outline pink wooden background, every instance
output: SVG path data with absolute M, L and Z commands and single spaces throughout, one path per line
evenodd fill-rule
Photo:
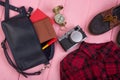
M 115 40 L 116 41 L 117 32 L 120 30 L 120 27 L 116 27 L 108 32 L 104 34 L 97 36 L 91 35 L 88 31 L 88 25 L 91 19 L 98 13 L 102 11 L 110 8 L 120 3 L 120 0 L 10 0 L 10 2 L 11 4 L 16 6 L 19 7 L 24 5 L 27 9 L 30 6 L 34 8 L 34 9 L 38 8 L 44 12 L 49 16 L 52 18 L 54 14 L 53 14 L 52 10 L 55 6 L 59 5 L 63 5 L 65 9 L 60 12 L 65 16 L 67 23 L 66 27 L 67 27 L 66 31 L 60 31 L 60 29 L 58 25 L 54 24 L 54 27 L 59 38 L 59 36 L 60 36 L 70 29 L 79 24 L 86 33 L 88 37 L 87 38 L 85 41 L 91 43 L 102 43 L 113 40 L 116 44 Z M 60 61 L 71 51 L 67 52 L 64 52 L 62 48 L 60 46 L 58 42 L 56 42 L 55 45 L 55 53 L 54 57 L 51 61 L 51 67 L 43 72 L 41 75 L 37 76 L 31 76 L 27 78 L 25 78 L 21 75 L 18 74 L 7 62 L 2 49 L 0 45 L 0 80 L 18 80 L 19 77 L 19 80 L 60 80 L 60 75 L 59 71 Z M 4 9 L 1 5 L 0 8 L 0 23 L 4 18 Z M 4 35 L 1 28 L 0 26 L 0 44 L 4 38 Z M 43 66 L 41 65 L 27 71 L 36 71 L 38 70 Z M 17 13 L 11 11 L 11 16 L 13 16 Z M 78 46 L 74 48 L 74 49 L 78 48 L 79 44 Z

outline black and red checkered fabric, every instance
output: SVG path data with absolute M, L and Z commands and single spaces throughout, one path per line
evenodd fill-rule
M 116 44 L 111 41 L 109 42 L 99 44 L 95 44 L 91 43 L 82 42 L 79 48 L 80 49 L 78 49 L 74 51 L 64 58 L 62 62 L 61 63 L 60 72 L 61 76 L 61 80 L 120 80 L 120 48 L 116 46 Z

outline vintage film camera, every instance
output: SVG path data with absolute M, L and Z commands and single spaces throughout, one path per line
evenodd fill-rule
M 65 51 L 69 51 L 68 50 L 76 45 L 84 40 L 87 36 L 86 35 L 80 27 L 78 24 L 77 26 L 66 33 L 62 36 L 63 37 L 58 38 L 60 44 Z

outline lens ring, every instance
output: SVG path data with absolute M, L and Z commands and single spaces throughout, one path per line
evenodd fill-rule
M 73 42 L 80 42 L 83 38 L 83 36 L 81 32 L 79 31 L 75 31 L 71 33 L 70 38 Z

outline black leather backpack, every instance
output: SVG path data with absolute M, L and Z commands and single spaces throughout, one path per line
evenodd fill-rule
M 4 51 L 4 53 L 8 62 L 16 71 L 20 73 L 26 77 L 28 76 L 26 75 L 39 75 L 41 72 L 42 71 L 48 67 L 49 61 L 53 57 L 54 53 L 54 44 L 53 44 L 47 48 L 47 49 L 43 51 L 41 48 L 41 45 L 39 41 L 33 26 L 33 24 L 30 20 L 29 18 L 31 11 L 32 13 L 32 8 L 29 8 L 27 13 L 24 6 L 19 8 L 13 6 L 9 4 L 9 0 L 5 0 L 5 2 L 0 1 L 0 5 L 4 6 L 5 8 L 5 20 L 1 22 L 2 28 L 5 35 L 5 39 L 1 44 L 2 47 Z M 41 64 L 45 64 L 45 66 L 39 71 L 32 73 L 28 73 L 23 70 L 27 70 Z M 13 57 L 15 61 L 15 63 L 12 61 L 7 51 L 8 46 L 6 46 L 6 42 L 7 42 L 9 46 L 12 53 Z M 9 11 L 10 9 L 18 12 L 19 14 L 15 16 L 10 18 L 9 15 Z

